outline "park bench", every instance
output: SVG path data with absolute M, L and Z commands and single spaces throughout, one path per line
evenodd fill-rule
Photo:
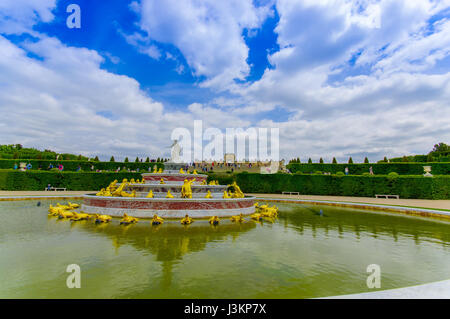
M 45 187 L 45 191 L 66 191 L 66 188 L 60 188 L 54 187 L 50 187 L 50 189 L 46 188 Z
M 394 195 L 380 194 L 376 194 L 375 197 L 378 198 L 387 198 L 385 199 L 392 198 L 399 199 L 399 195 Z
M 300 195 L 299 192 L 291 192 L 283 191 L 282 194 L 285 195 Z

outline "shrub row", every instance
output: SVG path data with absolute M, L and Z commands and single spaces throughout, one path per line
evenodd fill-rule
M 369 176 L 363 176 L 351 175 L 347 176 L 327 175 L 277 174 L 268 174 L 239 173 L 235 174 L 209 174 L 208 180 L 218 180 L 220 184 L 229 184 L 235 180 L 244 192 L 251 193 L 282 193 L 283 191 L 300 192 L 300 194 L 311 195 L 350 196 L 373 197 L 377 194 L 393 194 L 398 195 L 402 198 L 433 199 L 450 199 L 450 176 L 436 176 L 432 178 L 420 176 L 400 176 L 389 179 L 387 175 Z
M 91 171 L 91 167 L 94 166 L 94 169 L 115 171 L 119 166 L 122 170 L 124 167 L 128 169 L 134 170 L 138 169 L 148 171 L 149 166 L 152 170 L 155 164 L 159 169 L 160 167 L 164 168 L 164 163 L 148 162 L 138 162 L 140 163 L 132 162 L 99 162 L 93 161 L 63 160 L 59 161 L 51 160 L 38 160 L 30 159 L 32 160 L 10 159 L 0 159 L 0 169 L 12 169 L 16 163 L 18 166 L 20 162 L 31 163 L 33 171 L 39 168 L 46 171 L 51 163 L 55 167 L 61 163 L 64 167 L 64 171 L 75 171 L 79 167 L 84 171 Z
M 209 173 L 208 180 L 218 180 L 220 184 L 230 184 L 235 180 L 244 192 L 253 193 L 280 193 L 284 191 L 300 192 L 302 194 L 317 195 L 356 196 L 372 197 L 376 194 L 395 194 L 403 198 L 438 199 L 450 199 L 450 176 L 435 176 L 431 178 L 419 176 L 401 176 L 390 178 L 385 175 L 371 176 L 351 175 L 347 176 L 327 175 L 277 174 L 268 174 L 246 173 L 229 174 Z M 31 171 L 22 172 L 13 170 L 0 170 L 0 190 L 43 190 L 49 184 L 55 187 L 63 187 L 69 190 L 98 190 L 106 186 L 115 179 L 120 181 L 124 178 L 131 179 L 141 179 L 141 173 L 123 172 L 118 173 L 108 172 L 97 173 L 93 172 L 65 172 Z
M 312 173 L 317 171 L 335 173 L 340 172 L 344 172 L 346 166 L 349 170 L 349 174 L 354 175 L 361 175 L 366 172 L 369 172 L 369 168 L 372 167 L 374 174 L 386 175 L 391 172 L 395 172 L 401 175 L 420 175 L 424 174 L 423 166 L 431 166 L 433 175 L 450 175 L 450 162 L 446 163 L 440 162 L 433 162 L 431 163 L 379 163 L 357 164 L 329 164 L 311 163 L 313 164 L 294 163 L 288 164 L 287 167 L 291 173 Z
M 113 173 L 115 172 L 104 172 L 100 173 L 92 172 L 64 172 L 42 171 L 27 171 L 23 172 L 15 170 L 0 170 L 0 190 L 36 190 L 43 191 L 49 183 L 54 187 L 68 188 L 66 190 L 99 190 L 104 187 L 105 187 L 111 182 L 116 179 L 120 181 L 125 178 L 130 179 L 141 179 L 141 173 L 125 172 Z

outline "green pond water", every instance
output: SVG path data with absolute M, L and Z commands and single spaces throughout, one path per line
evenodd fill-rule
M 135 225 L 122 226 L 116 218 L 111 224 L 97 225 L 90 221 L 72 222 L 47 216 L 48 205 L 57 201 L 41 201 L 41 206 L 37 206 L 38 201 L 2 201 L 0 205 L 0 298 L 305 298 L 373 291 L 366 286 L 368 264 L 378 264 L 381 268 L 381 289 L 390 289 L 436 281 L 450 278 L 450 223 L 436 220 L 323 206 L 281 205 L 279 217 L 274 223 L 267 222 L 259 223 L 251 221 L 241 224 L 223 221 L 217 228 L 203 221 L 198 221 L 187 227 L 175 222 L 165 223 L 159 227 L 152 227 L 146 219 Z M 81 270 L 81 288 L 68 289 L 66 267 L 71 264 L 78 264 Z M 318 213 L 323 208 L 323 217 Z

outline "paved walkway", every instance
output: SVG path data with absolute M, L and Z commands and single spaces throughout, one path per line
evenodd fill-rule
M 92 193 L 96 193 L 99 191 L 0 191 L 0 197 L 26 196 L 63 196 L 80 195 Z
M 421 285 L 380 291 L 357 294 L 344 295 L 322 298 L 323 299 L 450 299 L 450 280 L 443 281 L 437 282 Z
M 333 196 L 305 195 L 293 195 L 271 194 L 245 194 L 263 198 L 269 198 L 292 199 L 323 201 L 350 202 L 356 203 L 377 204 L 383 205 L 402 206 L 419 207 L 423 208 L 444 209 L 450 210 L 450 200 L 436 200 L 414 199 L 385 199 L 381 198 L 361 197 Z

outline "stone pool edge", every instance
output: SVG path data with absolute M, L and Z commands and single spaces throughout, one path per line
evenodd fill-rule
M 378 204 L 358 203 L 346 202 L 317 200 L 297 199 L 286 199 L 262 197 L 256 197 L 256 200 L 263 201 L 271 202 L 292 203 L 303 203 L 315 205 L 325 205 L 338 207 L 353 208 L 367 209 L 399 213 L 416 216 L 441 218 L 450 219 L 450 212 L 436 209 L 416 208 L 400 206 L 382 205 Z
M 371 292 L 333 296 L 320 298 L 316 299 L 450 299 L 450 280 L 444 280 L 440 281 L 424 284 L 400 288 L 382 290 Z

